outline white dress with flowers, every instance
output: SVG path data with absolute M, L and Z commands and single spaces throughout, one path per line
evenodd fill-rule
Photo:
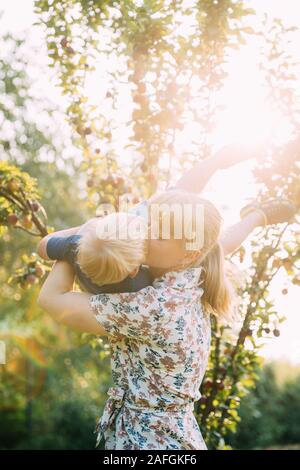
M 186 450 L 206 449 L 198 424 L 193 414 L 194 402 L 200 398 L 199 388 L 205 372 L 208 360 L 211 334 L 210 319 L 201 306 L 201 297 L 204 291 L 198 284 L 202 268 L 198 267 L 179 272 L 170 272 L 154 280 L 153 285 L 134 293 L 100 294 L 91 297 L 91 305 L 98 321 L 109 334 L 112 357 L 111 361 L 114 386 L 108 390 L 109 397 L 98 425 L 98 443 L 104 436 L 106 449 L 133 450 L 152 449 L 175 450 Z

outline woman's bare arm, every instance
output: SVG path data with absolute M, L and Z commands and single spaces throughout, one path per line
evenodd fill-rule
M 102 336 L 108 334 L 96 320 L 93 312 L 90 306 L 90 302 L 91 294 L 72 291 L 74 282 L 74 272 L 69 263 L 63 261 L 59 261 L 54 264 L 53 268 L 41 289 L 38 299 L 38 303 L 44 310 L 48 312 L 55 321 L 59 323 L 70 327 L 82 332 L 90 333 Z

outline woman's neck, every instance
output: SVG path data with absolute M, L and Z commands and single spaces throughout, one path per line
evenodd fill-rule
M 151 274 L 153 278 L 161 277 L 162 276 L 167 272 L 170 270 L 168 269 L 164 269 L 152 267 L 149 267 L 150 274 Z
M 151 275 L 153 279 L 158 278 L 169 272 L 174 271 L 175 269 L 171 267 L 166 269 L 151 267 L 149 267 L 149 270 Z

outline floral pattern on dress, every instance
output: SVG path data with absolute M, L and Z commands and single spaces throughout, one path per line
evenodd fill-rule
M 211 335 L 210 318 L 201 305 L 203 290 L 199 285 L 202 266 L 179 272 L 170 272 L 154 280 L 153 285 L 134 293 L 100 294 L 91 297 L 90 303 L 97 320 L 107 332 L 110 343 L 113 386 L 108 391 L 109 397 L 97 427 L 98 436 L 97 444 L 103 436 L 105 440 L 105 449 L 132 450 L 150 449 L 155 450 L 207 449 L 193 412 L 194 404 L 201 397 L 199 390 L 207 366 Z

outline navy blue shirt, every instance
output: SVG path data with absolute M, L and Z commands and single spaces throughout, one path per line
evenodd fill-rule
M 152 284 L 152 279 L 149 270 L 146 266 L 141 266 L 138 273 L 134 278 L 128 277 L 120 282 L 103 286 L 99 286 L 91 281 L 81 270 L 77 262 L 77 256 L 78 242 L 81 237 L 79 234 L 66 237 L 53 237 L 48 240 L 46 249 L 48 257 L 53 260 L 61 260 L 69 262 L 73 267 L 81 289 L 93 294 L 108 293 L 136 292 Z

